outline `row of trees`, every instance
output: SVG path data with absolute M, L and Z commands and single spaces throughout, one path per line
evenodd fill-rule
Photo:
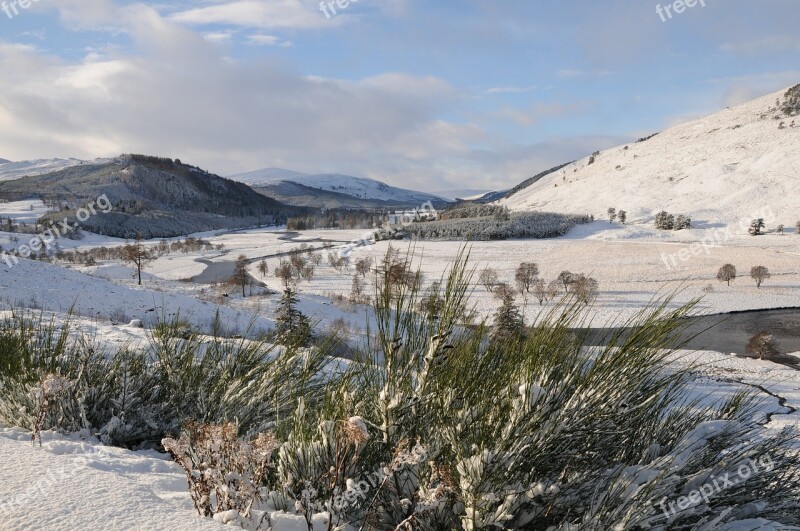
M 618 212 L 616 208 L 611 207 L 607 211 L 610 223 L 612 223 L 616 220 L 619 220 L 620 223 L 625 224 L 627 220 L 627 212 L 624 210 L 619 210 Z
M 655 222 L 655 228 L 662 230 L 673 230 L 678 231 L 691 228 L 691 219 L 683 215 L 674 215 L 662 210 L 656 215 Z
M 732 264 L 729 263 L 722 266 L 717 273 L 717 279 L 722 282 L 726 282 L 729 287 L 730 283 L 737 278 L 737 268 Z M 763 283 L 771 277 L 769 269 L 764 266 L 752 266 L 750 273 L 751 278 L 755 281 L 757 288 L 760 288 Z

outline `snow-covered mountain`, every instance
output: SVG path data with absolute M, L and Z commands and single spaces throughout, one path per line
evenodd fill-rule
M 361 200 L 385 202 L 391 204 L 417 206 L 429 201 L 440 203 L 448 202 L 448 200 L 433 194 L 398 188 L 376 180 L 339 174 L 321 174 L 311 175 L 275 168 L 269 168 L 231 176 L 230 178 L 244 183 L 256 188 L 268 187 L 282 183 L 292 183 L 301 185 L 305 187 L 354 197 Z
M 457 199 L 466 200 L 476 197 L 481 197 L 490 191 L 489 190 L 481 189 L 452 189 L 450 190 L 442 190 L 433 192 L 435 195 L 454 200 L 459 200 Z
M 610 207 L 627 211 L 629 221 L 650 223 L 658 211 L 688 215 L 696 226 L 731 225 L 771 212 L 775 214 L 774 224 L 794 225 L 800 215 L 800 85 L 713 114 L 673 127 L 648 139 L 607 150 L 557 169 L 514 192 L 499 202 L 512 210 L 539 210 L 569 213 L 590 213 L 603 218 Z
M 61 170 L 70 167 L 82 164 L 86 162 L 78 159 L 70 158 L 68 159 L 44 159 L 16 162 L 12 162 L 4 159 L 0 159 L 0 181 L 5 181 L 14 180 L 26 176 L 32 176 L 45 174 Z

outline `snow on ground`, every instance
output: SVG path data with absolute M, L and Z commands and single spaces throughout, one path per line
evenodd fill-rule
M 87 162 L 77 159 L 72 158 L 68 159 L 44 159 L 14 162 L 8 161 L 0 165 L 0 181 L 13 180 L 26 176 L 40 175 L 58 171 L 73 166 L 86 163 Z M 104 159 L 98 159 L 94 162 L 99 162 Z
M 169 290 L 123 285 L 101 278 L 97 278 L 59 266 L 21 259 L 18 265 L 8 269 L 4 264 L 0 264 L 0 301 L 8 306 L 36 308 L 63 313 L 72 307 L 77 315 L 105 318 L 116 317 L 122 322 L 139 319 L 146 323 L 152 323 L 161 318 L 169 319 L 178 314 L 202 331 L 209 331 L 218 310 L 228 329 L 244 331 L 255 314 L 219 305 L 194 297 Z M 265 331 L 273 327 L 275 322 L 265 317 L 256 317 L 255 328 Z
M 0 218 L 10 218 L 17 222 L 22 222 L 28 224 L 35 223 L 40 217 L 50 211 L 41 200 L 31 200 L 8 202 L 0 202 Z
M 197 516 L 189 496 L 183 471 L 166 456 L 153 451 L 130 451 L 101 445 L 97 440 L 84 434 L 65 436 L 45 431 L 41 447 L 31 445 L 29 432 L 19 429 L 0 429 L 0 466 L 4 496 L 0 500 L 0 528 L 14 530 L 52 529 L 57 530 L 93 529 L 98 531 L 124 529 L 151 530 L 183 529 L 188 531 L 225 528 L 219 522 Z M 800 372 L 773 363 L 742 359 L 712 352 L 678 352 L 676 364 L 697 363 L 705 377 L 697 389 L 697 393 L 711 393 L 710 400 L 722 399 L 743 384 L 760 393 L 761 414 L 773 414 L 767 428 L 776 429 L 789 425 L 800 426 Z M 299 516 L 276 512 L 271 514 L 275 531 L 307 531 L 305 521 Z M 315 528 L 324 529 L 324 515 L 315 518 Z M 775 526 L 760 529 L 780 529 Z M 785 399 L 785 407 L 778 403 Z
M 513 283 L 515 270 L 521 262 L 537 262 L 543 279 L 553 280 L 564 270 L 590 275 L 598 280 L 601 292 L 592 309 L 593 323 L 598 327 L 630 318 L 652 301 L 654 295 L 679 291 L 675 306 L 701 296 L 698 312 L 710 314 L 747 310 L 800 306 L 800 237 L 794 234 L 780 235 L 773 233 L 756 237 L 730 231 L 723 238 L 716 229 L 696 229 L 669 233 L 640 225 L 613 225 L 601 220 L 575 228 L 564 238 L 542 240 L 521 240 L 468 243 L 471 266 L 479 270 L 487 266 L 497 269 L 502 281 Z M 343 319 L 354 327 L 364 328 L 364 312 L 357 308 L 337 308 L 329 302 L 335 296 L 350 295 L 354 268 L 339 272 L 328 266 L 326 241 L 338 246 L 364 236 L 365 230 L 317 230 L 296 234 L 268 228 L 196 235 L 225 250 L 168 254 L 147 265 L 143 276 L 144 290 L 135 285 L 132 266 L 113 261 L 90 267 L 75 266 L 68 279 L 57 280 L 61 270 L 49 265 L 46 274 L 39 264 L 23 261 L 25 268 L 7 273 L 4 264 L 0 263 L 0 296 L 22 304 L 39 299 L 38 303 L 52 309 L 64 309 L 77 300 L 82 308 L 125 309 L 131 318 L 141 318 L 139 312 L 157 306 L 162 298 L 180 297 L 186 304 L 181 316 L 196 318 L 206 325 L 211 316 L 205 310 L 221 303 L 242 312 L 256 312 L 269 318 L 280 296 L 258 295 L 243 301 L 235 285 L 202 285 L 188 280 L 204 272 L 209 263 L 218 266 L 224 278 L 239 254 L 255 261 L 264 257 L 269 267 L 269 275 L 262 279 L 255 262 L 250 267 L 251 275 L 279 294 L 283 285 L 273 272 L 285 254 L 306 242 L 324 256 L 312 282 L 301 281 L 298 286 L 303 310 L 324 323 Z M 365 255 L 379 261 L 390 245 L 403 251 L 413 249 L 428 286 L 442 275 L 465 242 L 384 242 L 352 251 L 352 262 Z M 500 303 L 483 288 L 476 286 L 473 299 L 480 316 L 490 317 Z M 60 240 L 82 250 L 103 245 L 121 245 L 123 241 L 88 235 L 84 241 Z M 111 282 L 138 293 L 130 305 L 124 296 L 95 297 L 97 290 L 107 291 Z M 716 273 L 725 262 L 737 266 L 739 277 L 729 286 L 716 280 Z M 752 266 L 768 266 L 772 276 L 759 290 L 748 274 Z M 529 323 L 553 304 L 540 305 L 531 295 L 524 309 Z M 75 288 L 89 281 L 77 271 L 111 281 L 102 288 Z M 30 279 L 50 278 L 42 283 Z
M 652 299 L 654 293 L 683 288 L 679 301 L 703 295 L 703 313 L 785 306 L 800 306 L 800 238 L 794 235 L 753 237 L 736 234 L 695 254 L 690 251 L 714 229 L 699 229 L 665 234 L 645 226 L 621 226 L 598 222 L 574 229 L 565 239 L 471 243 L 471 264 L 479 269 L 487 265 L 497 268 L 503 280 L 512 282 L 514 270 L 523 261 L 538 262 L 544 279 L 553 279 L 563 270 L 589 274 L 600 281 L 601 294 L 594 308 L 596 325 L 631 316 Z M 0 509 L 4 529 L 219 529 L 221 524 L 195 516 L 182 471 L 162 455 L 101 447 L 97 441 L 45 434 L 43 448 L 31 447 L 28 434 L 16 429 L 0 429 L 0 469 L 4 470 L 5 509 Z M 234 287 L 205 285 L 184 281 L 202 271 L 206 263 L 232 262 L 240 253 L 252 259 L 266 257 L 271 273 L 284 254 L 304 242 L 320 249 L 324 240 L 346 242 L 361 237 L 365 231 L 310 231 L 294 236 L 273 230 L 252 230 L 203 234 L 215 245 L 224 244 L 224 250 L 182 254 L 172 253 L 148 265 L 141 288 L 134 283 L 132 267 L 115 262 L 72 268 L 23 260 L 10 270 L 0 263 L 0 298 L 20 306 L 44 307 L 62 312 L 75 302 L 81 315 L 106 317 L 118 310 L 131 319 L 178 311 L 197 326 L 208 326 L 219 307 L 225 322 L 244 326 L 254 314 L 264 326 L 270 326 L 279 295 L 263 293 L 243 300 Z M 800 426 L 800 372 L 784 366 L 712 352 L 684 353 L 676 363 L 698 362 L 703 376 L 697 390 L 719 400 L 743 385 L 759 394 L 761 417 L 771 416 L 769 427 Z M 349 293 L 354 271 L 337 272 L 327 264 L 326 250 L 319 250 L 324 256 L 312 282 L 300 282 L 300 308 L 324 327 L 337 319 L 362 330 L 366 315 L 363 308 L 331 303 L 332 295 Z M 417 260 L 426 276 L 426 285 L 441 276 L 463 242 L 392 242 L 399 249 L 415 248 Z M 146 331 L 100 319 L 79 318 L 76 325 L 88 335 L 113 344 L 135 344 L 146 339 Z M 718 267 L 727 261 L 736 264 L 744 278 L 737 279 L 730 288 L 714 280 Z M 752 265 L 767 265 L 774 276 L 759 290 L 747 275 Z M 475 300 L 482 315 L 490 315 L 498 303 L 481 287 L 475 288 Z M 300 517 L 275 514 L 275 531 L 307 528 Z M 73 244 L 80 249 L 125 243 L 91 235 Z M 353 252 L 353 260 L 368 254 L 378 261 L 389 245 L 388 241 Z M 273 291 L 281 291 L 281 282 L 271 274 L 263 280 Z M 538 302 L 530 301 L 525 312 L 530 322 L 539 310 Z M 261 281 L 254 263 L 250 272 Z
M 702 296 L 698 310 L 705 314 L 757 309 L 800 306 L 800 237 L 791 234 L 785 235 L 770 234 L 758 237 L 736 234 L 726 239 L 716 239 L 714 246 L 699 243 L 714 237 L 715 231 L 704 229 L 667 233 L 643 226 L 620 226 L 598 221 L 589 225 L 576 227 L 564 238 L 541 240 L 521 240 L 469 243 L 471 265 L 479 269 L 488 266 L 496 269 L 502 280 L 513 284 L 515 270 L 522 261 L 539 263 L 542 278 L 554 280 L 564 270 L 590 275 L 600 282 L 600 294 L 592 309 L 595 324 L 599 326 L 631 317 L 652 300 L 655 293 L 664 294 L 681 289 L 676 305 Z M 285 252 L 298 246 L 300 242 L 312 242 L 321 238 L 344 242 L 360 237 L 364 231 L 307 231 L 296 241 L 277 240 L 279 235 L 254 232 L 220 236 L 213 243 L 223 243 L 230 252 L 216 261 L 230 261 L 240 252 L 249 257 Z M 404 251 L 413 248 L 427 285 L 440 278 L 465 242 L 420 242 L 383 242 L 353 251 L 351 261 L 367 255 L 379 260 L 391 245 Z M 348 294 L 351 289 L 353 270 L 338 273 L 327 265 L 326 252 L 322 250 L 324 262 L 317 270 L 313 281 L 299 283 L 300 293 L 312 295 Z M 473 301 L 483 316 L 490 316 L 499 302 L 481 287 L 475 289 Z M 740 277 L 733 282 L 730 288 L 716 280 L 717 271 L 725 262 L 736 265 Z M 762 264 L 770 269 L 772 277 L 758 290 L 749 275 L 750 267 Z M 553 305 L 540 306 L 531 296 L 525 310 L 529 322 Z M 264 281 L 271 289 L 280 290 L 280 281 L 271 274 Z M 271 272 L 279 262 L 280 256 L 267 260 Z M 250 270 L 261 280 L 254 265 Z
M 42 529 L 70 531 L 84 529 L 99 530 L 183 530 L 190 531 L 232 529 L 211 519 L 201 518 L 195 510 L 187 489 L 187 481 L 181 468 L 167 456 L 153 451 L 131 451 L 102 445 L 94 438 L 75 435 L 67 437 L 48 432 L 42 433 L 43 445 L 31 445 L 29 432 L 19 429 L 0 429 L 0 464 L 3 496 L 0 500 L 0 528 L 17 531 Z M 273 512 L 273 531 L 307 531 L 305 520 L 299 516 Z M 319 515 L 314 524 L 322 524 L 323 516 Z

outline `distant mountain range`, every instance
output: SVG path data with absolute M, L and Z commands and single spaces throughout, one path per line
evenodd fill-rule
M 386 208 L 417 207 L 429 201 L 440 206 L 451 201 L 438 195 L 398 188 L 376 180 L 339 174 L 319 174 L 313 175 L 277 168 L 267 168 L 261 170 L 235 175 L 229 178 L 248 184 L 258 192 L 288 204 L 299 206 L 334 208 Z
M 746 225 L 753 219 L 771 211 L 774 215 L 773 225 L 793 226 L 800 217 L 800 103 L 800 85 L 685 123 L 633 143 L 598 152 L 589 157 L 541 173 L 512 190 L 500 203 L 515 211 L 535 210 L 565 213 L 590 213 L 603 219 L 608 208 L 627 210 L 629 221 L 648 223 L 661 211 L 689 216 L 695 226 Z
M 285 221 L 288 216 L 308 213 L 307 209 L 288 206 L 256 192 L 244 184 L 214 175 L 192 166 L 168 159 L 136 155 L 124 155 L 113 159 L 79 163 L 57 171 L 0 182 L 0 199 L 17 200 L 36 198 L 66 201 L 74 208 L 105 194 L 113 206 L 112 212 L 91 217 L 80 224 L 90 231 L 117 237 L 132 238 L 138 233 L 145 238 L 168 237 L 226 228 L 237 228 Z M 62 212 L 52 217 L 60 220 L 71 212 Z

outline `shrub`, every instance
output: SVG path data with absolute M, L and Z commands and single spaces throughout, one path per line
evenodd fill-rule
M 693 305 L 672 310 L 668 299 L 622 327 L 636 330 L 635 334 L 610 333 L 601 347 L 587 348 L 578 330 L 585 318 L 576 299 L 536 323 L 524 339 L 488 340 L 493 331 L 484 325 L 469 329 L 458 328 L 456 316 L 465 313 L 472 273 L 459 261 L 442 282 L 443 305 L 438 320 L 422 319 L 417 312 L 421 292 L 408 288 L 396 297 L 385 288 L 376 290 L 377 335 L 360 349 L 341 385 L 332 387 L 319 409 L 301 408 L 278 458 L 279 484 L 290 478 L 286 492 L 302 513 L 330 508 L 338 524 L 377 529 L 644 529 L 694 529 L 712 522 L 718 527 L 757 517 L 787 524 L 799 522 L 800 458 L 791 448 L 795 430 L 768 431 L 759 424 L 750 395 L 740 393 L 722 401 L 699 395 L 693 368 L 676 368 L 671 361 Z M 767 459 L 775 466 L 761 467 L 759 474 L 726 490 L 723 495 L 700 499 L 691 511 L 664 514 L 658 504 L 679 499 L 714 477 L 722 477 L 745 462 Z M 341 433 L 352 418 L 359 419 L 361 442 L 347 441 Z M 476 377 L 464 377 L 467 369 Z
M 235 424 L 213 425 L 189 421 L 184 425 L 179 439 L 167 438 L 162 440 L 163 447 L 184 470 L 187 477 L 191 497 L 200 516 L 210 517 L 219 513 L 232 512 L 245 521 L 253 519 L 253 506 L 262 499 L 262 487 L 272 467 L 272 459 L 277 446 L 273 434 L 260 434 L 251 441 L 241 440 L 238 435 L 239 429 Z M 256 528 L 269 517 L 269 513 L 263 513 Z M 230 514 L 226 520 L 230 522 Z
M 185 420 L 198 419 L 217 424 L 236 421 L 242 433 L 257 433 L 274 426 L 275 420 L 289 418 L 299 397 L 304 395 L 307 403 L 316 403 L 323 388 L 320 372 L 329 362 L 323 350 L 288 351 L 278 356 L 273 346 L 258 340 L 246 339 L 232 340 L 221 337 L 218 322 L 211 337 L 187 336 L 180 321 L 160 324 L 159 333 L 151 332 L 146 347 L 104 351 L 84 338 L 69 321 L 60 324 L 29 313 L 14 312 L 0 322 L 0 422 L 6 425 L 45 430 L 52 429 L 67 432 L 87 431 L 98 436 L 104 443 L 135 448 L 156 446 L 167 434 L 177 432 Z M 42 392 L 43 382 L 56 377 L 68 383 L 62 393 L 50 395 Z M 42 398 L 48 399 L 47 408 L 42 409 Z
M 762 360 L 776 358 L 780 356 L 780 350 L 778 342 L 772 335 L 765 332 L 761 332 L 751 337 L 746 347 L 746 354 L 757 357 Z

